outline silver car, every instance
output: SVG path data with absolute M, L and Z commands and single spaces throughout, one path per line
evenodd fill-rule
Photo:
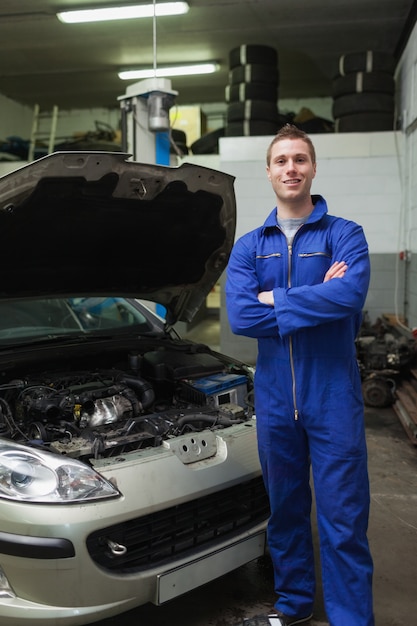
M 88 624 L 149 602 L 160 605 L 264 554 L 265 530 L 269 509 L 258 462 L 251 368 L 202 345 L 180 339 L 174 327 L 178 321 L 190 322 L 225 268 L 234 238 L 235 204 L 232 176 L 190 164 L 172 168 L 134 163 L 121 153 L 53 153 L 0 179 L 0 625 L 11 626 Z M 161 317 L 144 305 L 144 300 L 164 308 Z

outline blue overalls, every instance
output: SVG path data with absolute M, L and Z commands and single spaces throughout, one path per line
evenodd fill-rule
M 359 329 L 370 276 L 368 246 L 361 227 L 353 222 L 328 215 L 326 201 L 320 196 L 312 196 L 314 209 L 308 220 L 297 232 L 291 247 L 278 227 L 275 208 L 263 226 L 245 235 L 235 243 L 227 270 L 226 296 L 230 325 L 234 333 L 256 338 L 258 342 L 258 354 L 255 378 L 255 394 L 259 455 L 271 506 L 271 515 L 268 526 L 268 541 L 274 568 L 275 588 L 279 597 L 275 607 L 287 615 L 305 616 L 312 612 L 315 590 L 313 551 L 310 518 L 311 506 L 310 463 L 314 482 L 325 606 L 330 626 L 373 626 L 372 591 L 372 561 L 366 537 L 369 511 L 369 487 L 361 384 L 354 341 Z M 344 277 L 322 282 L 326 272 L 334 261 L 345 261 L 349 267 Z M 273 289 L 275 305 L 269 306 L 258 301 L 257 293 Z

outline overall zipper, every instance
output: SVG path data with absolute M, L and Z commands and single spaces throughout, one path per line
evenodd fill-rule
M 296 382 L 294 365 L 293 356 L 293 341 L 292 336 L 289 336 L 289 343 L 290 363 L 292 382 L 292 391 L 294 411 L 294 418 L 297 422 L 299 418 L 299 412 L 297 407 L 296 390 Z M 287 282 L 289 289 L 291 286 L 291 280 L 292 258 L 292 244 L 287 241 L 288 257 L 288 271 Z
M 294 364 L 293 353 L 293 340 L 291 335 L 289 338 L 289 346 L 290 364 L 292 383 L 292 391 L 294 411 L 294 420 L 298 422 L 299 416 L 299 411 L 297 406 L 296 389 L 296 381 Z M 291 286 L 292 254 L 292 243 L 289 243 L 288 239 L 283 231 L 278 227 L 286 238 L 288 255 L 288 264 L 287 285 L 289 289 Z M 297 230 L 293 238 L 293 242 L 302 226 L 302 224 Z
M 297 422 L 300 416 L 297 405 L 296 388 L 296 380 L 293 353 L 293 339 L 291 335 L 289 338 L 289 343 L 290 365 L 292 381 L 292 391 L 294 411 L 294 420 Z M 288 255 L 288 266 L 287 285 L 289 289 L 292 285 L 291 279 L 292 261 L 292 255 L 293 247 L 292 243 L 289 243 L 288 239 L 283 231 L 278 226 L 278 228 L 286 238 Z M 314 253 L 301 253 L 299 257 L 320 256 L 330 256 L 325 253 L 316 252 Z M 301 225 L 294 234 L 293 241 L 302 227 L 304 225 Z

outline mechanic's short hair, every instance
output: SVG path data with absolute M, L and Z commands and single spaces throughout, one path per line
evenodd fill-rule
M 286 139 L 301 139 L 307 144 L 313 164 L 317 163 L 316 162 L 316 155 L 314 146 L 310 138 L 307 133 L 292 124 L 287 123 L 280 129 L 274 138 L 271 142 L 267 150 L 266 159 L 268 167 L 270 164 L 271 154 L 273 146 L 279 141 Z

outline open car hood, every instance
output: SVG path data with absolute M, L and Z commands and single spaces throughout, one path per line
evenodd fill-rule
M 226 267 L 235 235 L 236 209 L 232 175 L 186 163 L 176 168 L 132 162 L 125 153 L 70 152 L 51 154 L 0 178 L 0 298 L 21 298 L 48 296 L 119 296 L 141 298 L 160 303 L 167 308 L 167 323 L 191 320 Z

